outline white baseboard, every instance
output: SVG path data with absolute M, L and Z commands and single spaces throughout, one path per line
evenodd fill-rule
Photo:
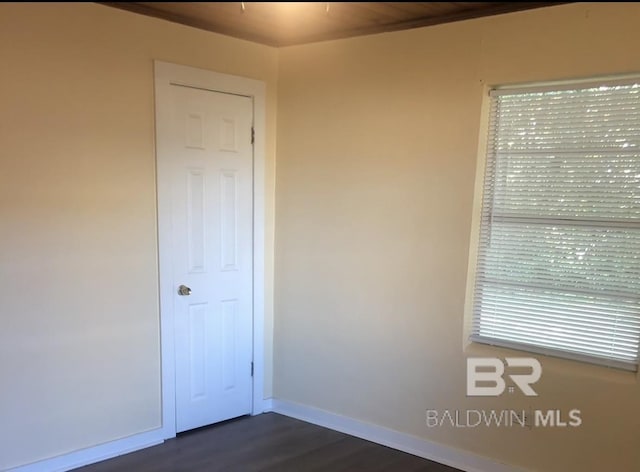
M 164 439 L 163 429 L 158 429 L 113 441 L 107 443 L 44 460 L 10 469 L 7 472 L 62 472 L 132 452 L 162 443 Z
M 524 469 L 498 462 L 494 460 L 465 451 L 433 442 L 414 436 L 316 408 L 276 399 L 271 399 L 274 412 L 351 435 L 405 452 L 465 471 L 470 472 L 531 472 Z
M 267 398 L 263 400 L 263 412 L 265 413 L 274 411 L 274 407 L 273 405 L 274 399 L 272 398 Z
M 468 472 L 531 472 L 524 469 L 504 464 L 485 457 L 386 428 L 312 407 L 272 398 L 263 400 L 263 409 L 265 413 L 271 411 L 348 434 L 462 470 Z M 75 452 L 10 469 L 8 472 L 62 472 L 132 452 L 162 443 L 165 437 L 162 428 Z

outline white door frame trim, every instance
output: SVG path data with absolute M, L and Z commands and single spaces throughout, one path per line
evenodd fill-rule
M 252 415 L 263 413 L 264 387 L 264 304 L 265 270 L 264 264 L 265 238 L 264 230 L 265 222 L 265 132 L 266 98 L 264 82 L 160 61 L 154 61 L 155 97 L 155 110 L 156 118 L 166 111 L 162 107 L 162 98 L 167 96 L 169 87 L 174 84 L 252 97 L 253 101 L 254 126 L 255 134 L 253 164 L 253 355 L 254 369 L 252 403 Z M 160 312 L 162 417 L 162 429 L 165 440 L 176 436 L 174 330 L 172 265 L 170 256 L 171 250 L 171 211 L 170 198 L 162 198 L 171 194 L 166 182 L 159 178 L 159 161 L 156 147 L 156 170 L 157 200 Z M 156 130 L 156 144 L 162 139 Z

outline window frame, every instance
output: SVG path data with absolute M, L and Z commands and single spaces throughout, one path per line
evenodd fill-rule
M 486 346 L 495 346 L 523 352 L 537 354 L 596 365 L 601 365 L 627 371 L 640 372 L 640 351 L 635 364 L 573 352 L 526 344 L 522 345 L 512 341 L 474 336 L 474 329 L 476 296 L 475 292 L 478 273 L 478 258 L 481 251 L 480 240 L 485 194 L 485 174 L 490 163 L 490 154 L 488 146 L 490 142 L 490 121 L 492 117 L 492 100 L 495 95 L 534 92 L 573 90 L 577 88 L 588 88 L 592 86 L 606 86 L 627 85 L 631 82 L 640 82 L 640 74 L 627 74 L 614 76 L 596 77 L 534 83 L 499 85 L 484 84 L 478 144 L 472 217 L 464 313 L 464 346 L 475 344 Z M 488 198 L 494 198 L 493 194 Z

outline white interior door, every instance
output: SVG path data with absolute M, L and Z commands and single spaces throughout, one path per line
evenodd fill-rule
M 158 154 L 164 156 L 165 168 L 171 176 L 173 295 L 175 358 L 176 431 L 180 432 L 250 413 L 252 402 L 252 172 L 253 157 L 252 134 L 253 105 L 250 97 L 221 93 L 178 85 L 170 85 L 170 104 L 159 119 L 158 128 L 164 135 L 158 141 Z

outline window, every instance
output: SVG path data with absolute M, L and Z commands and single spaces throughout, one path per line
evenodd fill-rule
M 631 370 L 637 370 L 640 335 L 640 79 L 540 87 L 496 89 L 491 92 L 490 119 L 474 297 L 472 341 L 480 342 L 591 362 Z

